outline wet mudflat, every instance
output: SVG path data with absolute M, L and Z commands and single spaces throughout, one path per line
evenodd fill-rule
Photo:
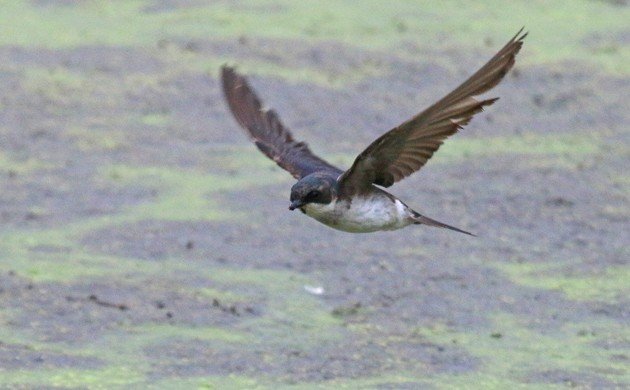
M 7 1 L 0 11 L 4 33 L 0 35 L 0 266 L 0 386 L 10 388 L 160 387 L 257 388 L 295 387 L 408 388 L 550 386 L 588 388 L 620 388 L 630 385 L 628 366 L 630 340 L 628 295 L 630 246 L 628 92 L 628 8 L 623 2 L 577 1 L 544 4 L 487 2 L 480 4 L 402 2 L 386 7 L 375 1 L 358 10 L 352 2 L 321 2 L 316 6 L 282 2 L 135 1 L 114 3 L 55 1 Z M 513 73 L 491 94 L 502 98 L 443 146 L 424 169 L 391 190 L 424 214 L 476 233 L 477 238 L 423 226 L 394 232 L 356 235 L 334 231 L 287 208 L 292 178 L 263 157 L 237 127 L 222 101 L 217 76 L 221 63 L 238 64 L 264 99 L 314 151 L 344 169 L 368 143 L 449 91 L 491 56 L 523 24 L 531 31 Z

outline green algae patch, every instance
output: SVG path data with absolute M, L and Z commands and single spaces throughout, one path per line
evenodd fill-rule
M 63 352 L 80 353 L 89 357 L 97 357 L 108 363 L 101 369 L 43 369 L 0 371 L 0 382 L 4 384 L 31 386 L 42 385 L 66 387 L 81 386 L 107 388 L 147 383 L 146 372 L 151 368 L 144 356 L 146 348 L 170 340 L 178 340 L 182 342 L 210 341 L 215 348 L 221 348 L 224 344 L 251 342 L 248 336 L 235 331 L 213 327 L 192 327 L 172 325 L 147 324 L 120 329 L 115 332 L 97 335 L 94 341 L 84 344 L 32 343 L 30 336 L 21 337 L 21 342 L 28 340 L 32 350 L 42 348 Z M 213 377 L 202 382 L 184 378 L 178 378 L 177 383 L 195 382 L 200 384 L 207 383 L 219 383 L 223 380 L 228 381 L 227 377 Z
M 159 40 L 185 37 L 189 39 L 225 38 L 232 39 L 250 35 L 263 38 L 301 40 L 314 43 L 334 40 L 360 48 L 381 49 L 399 46 L 401 42 L 412 43 L 421 47 L 431 47 L 437 37 L 447 46 L 478 47 L 492 35 L 492 46 L 499 46 L 522 25 L 532 32 L 522 64 L 555 63 L 577 59 L 614 73 L 628 74 L 630 49 L 605 37 L 624 33 L 630 13 L 626 7 L 616 7 L 603 1 L 573 0 L 543 2 L 513 1 L 509 7 L 497 0 L 464 3 L 454 0 L 443 1 L 438 3 L 426 1 L 397 1 L 395 6 L 376 0 L 369 0 L 361 3 L 333 1 L 297 2 L 286 0 L 260 0 L 246 3 L 212 2 L 208 4 L 192 4 L 186 7 L 171 6 L 154 13 L 150 1 L 100 2 L 83 2 L 61 6 L 49 6 L 14 0 L 4 2 L 0 22 L 5 33 L 0 36 L 0 45 L 19 45 L 27 47 L 67 48 L 88 45 L 127 46 L 154 46 Z M 601 36 L 602 31 L 607 36 L 589 44 L 589 38 Z
M 208 155 L 204 157 L 202 165 L 216 168 L 226 173 L 231 177 L 244 174 L 251 175 L 252 183 L 260 183 L 261 178 L 267 177 L 267 183 L 275 183 L 290 182 L 291 178 L 290 174 L 279 167 L 272 161 L 261 153 L 258 150 L 254 145 L 249 144 L 245 146 L 213 145 L 208 148 Z M 242 184 L 246 184 L 244 180 Z
M 308 278 L 293 272 L 259 269 L 243 269 L 215 268 L 208 271 L 208 278 L 238 291 L 241 286 L 255 289 L 257 298 L 262 298 L 265 308 L 262 316 L 246 319 L 235 326 L 239 331 L 246 332 L 263 344 L 282 345 L 297 347 L 307 347 L 337 340 L 342 337 L 343 331 L 341 327 L 342 322 L 331 313 L 330 309 L 314 296 L 305 291 L 304 286 L 316 284 Z
M 190 170 L 184 170 L 154 167 L 138 168 L 118 165 L 103 169 L 103 178 L 117 185 L 142 185 L 156 189 L 157 195 L 148 202 L 126 207 L 116 214 L 90 217 L 58 227 L 37 230 L 29 229 L 0 233 L 0 253 L 5 259 L 10 259 L 11 269 L 36 281 L 53 281 L 66 282 L 80 278 L 102 275 L 120 275 L 124 272 L 151 272 L 153 266 L 137 260 L 87 253 L 78 241 L 87 233 L 114 226 L 120 226 L 145 220 L 178 221 L 203 221 L 234 220 L 243 217 L 242 213 L 221 209 L 212 198 L 212 194 L 251 186 L 267 184 L 275 178 L 263 175 L 236 175 L 231 177 L 207 174 Z M 125 263 L 125 268 L 111 266 L 117 263 Z
M 109 366 L 99 369 L 53 369 L 0 371 L 0 383 L 9 386 L 30 386 L 63 387 L 68 388 L 85 386 L 95 388 L 107 388 L 132 385 L 140 383 L 145 380 L 144 374 L 130 369 L 124 366 Z
M 144 262 L 137 259 L 100 255 L 77 252 L 63 255 L 24 254 L 20 256 L 11 257 L 11 269 L 19 275 L 30 279 L 35 282 L 48 282 L 69 283 L 81 280 L 99 279 L 103 277 L 120 277 L 135 274 L 159 274 L 161 269 L 159 265 Z
M 272 379 L 261 380 L 256 388 L 265 389 L 278 389 L 299 390 L 322 389 L 362 389 L 385 388 L 424 388 L 427 384 L 426 376 L 420 376 L 416 374 L 402 371 L 404 372 L 392 373 L 387 372 L 377 376 L 371 376 L 348 379 L 341 379 L 327 380 L 315 382 L 292 382 L 288 383 L 275 381 Z
M 65 6 L 38 6 L 31 2 L 26 2 L 18 0 L 3 1 L 3 11 L 0 15 L 0 21 L 4 27 L 6 33 L 0 39 L 0 45 L 19 45 L 29 47 L 35 47 L 40 46 L 52 48 L 72 47 L 89 44 L 116 44 L 127 45 L 136 44 L 142 41 L 146 42 L 151 36 L 147 23 L 143 23 L 141 8 L 145 3 L 144 1 L 127 1 L 118 3 L 102 2 L 93 2 L 71 3 Z
M 46 107 L 56 116 L 68 117 L 68 110 L 74 111 L 72 119 L 76 119 L 76 114 L 88 114 L 79 108 L 89 106 L 98 107 L 104 109 L 116 106 L 124 98 L 125 88 L 129 82 L 126 78 L 122 82 L 118 79 L 114 80 L 112 75 L 103 72 L 92 70 L 77 69 L 56 65 L 48 67 L 40 66 L 30 66 L 24 67 L 21 63 L 8 65 L 12 67 L 20 67 L 14 71 L 20 75 L 20 87 L 27 92 L 51 103 Z M 119 117 L 100 113 L 96 110 L 89 110 L 90 114 L 95 116 L 89 118 L 90 124 L 101 127 L 121 122 Z
M 64 131 L 63 136 L 69 138 L 79 150 L 86 152 L 97 151 L 114 151 L 128 146 L 124 132 L 111 130 L 105 131 L 97 131 L 83 127 L 78 127 L 74 126 Z
M 149 323 L 129 326 L 122 324 L 116 330 L 97 334 L 92 340 L 72 343 L 37 342 L 29 330 L 18 334 L 0 326 L 0 336 L 7 331 L 14 342 L 27 342 L 35 348 L 44 348 L 66 353 L 97 357 L 108 365 L 101 371 L 72 369 L 46 370 L 28 370 L 0 373 L 0 379 L 5 383 L 20 385 L 39 385 L 46 376 L 54 377 L 54 383 L 59 386 L 91 385 L 99 381 L 105 387 L 130 385 L 147 382 L 146 373 L 151 370 L 150 361 L 145 355 L 153 348 L 162 348 L 172 342 L 186 346 L 203 342 L 218 353 L 230 351 L 237 348 L 244 353 L 269 348 L 292 348 L 307 349 L 341 339 L 343 330 L 339 321 L 330 314 L 330 310 L 315 297 L 305 292 L 302 285 L 313 281 L 296 273 L 284 271 L 212 267 L 203 271 L 222 294 L 224 298 L 229 295 L 239 299 L 250 296 L 261 302 L 256 314 L 249 314 L 233 317 L 239 320 L 228 327 L 200 326 Z M 190 383 L 211 388 L 228 383 L 257 383 L 257 379 L 236 378 L 229 375 L 196 378 L 156 379 L 156 385 L 172 383 Z M 171 267 L 177 260 L 159 262 L 160 270 L 181 273 L 185 270 Z M 106 379 L 111 367 L 116 367 L 124 376 L 124 380 L 117 377 Z M 215 289 L 209 289 L 207 300 L 211 301 Z M 190 293 L 199 294 L 201 290 L 189 289 Z M 273 378 L 268 378 L 262 383 L 274 383 Z M 195 264 L 189 264 L 185 269 L 191 271 Z M 7 313 L 7 320 L 11 318 L 11 313 Z M 120 269 L 126 265 L 116 264 Z
M 19 69 L 23 87 L 27 90 L 41 92 L 50 91 L 52 96 L 58 96 L 70 92 L 77 92 L 83 88 L 90 80 L 88 76 L 82 73 L 69 70 L 68 68 L 58 66 L 49 68 L 30 66 Z
M 591 135 L 568 134 L 564 135 L 547 135 L 525 134 L 521 136 L 483 138 L 454 138 L 445 143 L 436 154 L 436 161 L 455 161 L 472 157 L 488 157 L 500 155 L 543 155 L 566 156 L 580 156 L 597 153 L 601 147 L 599 141 Z
M 195 378 L 173 379 L 162 380 L 154 384 L 161 388 L 184 387 L 195 387 L 198 389 L 270 389 L 304 390 L 311 389 L 364 389 L 382 387 L 392 387 L 419 384 L 426 384 L 425 380 L 409 373 L 402 373 L 400 374 L 390 373 L 377 376 L 364 378 L 332 380 L 313 382 L 281 382 L 268 377 L 256 378 L 233 375 L 221 376 L 212 376 Z
M 154 167 L 141 169 L 117 166 L 110 171 L 109 176 L 120 182 L 130 183 L 135 182 L 146 186 L 159 188 L 159 193 L 155 200 L 128 208 L 124 213 L 126 221 L 134 221 L 152 219 L 175 221 L 208 220 L 216 220 L 234 218 L 235 214 L 224 214 L 208 197 L 209 193 L 223 189 L 231 188 L 238 185 L 238 178 L 231 179 Z
M 16 254 L 22 254 L 34 249 L 37 251 L 45 248 L 50 252 L 55 252 L 62 253 L 71 250 L 74 244 L 63 229 L 50 229 L 46 230 L 26 230 L 18 232 L 8 232 L 0 234 L 0 252 L 9 257 Z
M 24 159 L 16 159 L 1 151 L 0 152 L 0 172 L 6 172 L 12 174 L 28 174 L 38 170 L 53 169 L 54 166 L 46 162 L 40 160 L 33 157 L 29 157 Z
M 390 388 L 418 386 L 424 384 L 425 380 L 416 374 L 402 372 L 400 373 L 387 373 L 377 376 L 352 379 L 346 379 L 327 381 L 317 384 L 316 383 L 306 384 L 302 386 L 299 385 L 288 387 L 292 389 L 301 389 L 316 388 L 327 389 L 331 388 L 340 389 L 345 389 L 386 388 Z
M 199 390 L 244 389 L 255 389 L 259 390 L 264 389 L 279 388 L 274 386 L 262 384 L 259 379 L 232 374 L 224 376 L 206 376 L 190 378 L 179 378 L 159 380 L 154 384 L 156 388 L 170 389 L 177 388 L 195 388 Z
M 226 64 L 235 65 L 242 74 L 281 78 L 288 83 L 306 83 L 339 90 L 354 84 L 370 78 L 384 76 L 392 70 L 386 63 L 375 63 L 368 61 L 358 63 L 349 68 L 344 67 L 340 69 L 306 64 L 298 59 L 285 63 L 271 60 L 276 57 L 281 58 L 288 55 L 301 56 L 302 52 L 294 53 L 287 52 L 286 47 L 294 42 L 278 39 L 278 47 L 274 49 L 265 49 L 264 55 L 257 57 L 246 57 L 235 60 L 229 52 L 218 56 L 209 56 L 205 53 L 187 50 L 174 45 L 167 47 L 162 53 L 161 57 L 175 73 L 197 72 L 207 73 L 210 78 L 216 78 L 221 67 Z M 211 37 L 206 37 L 205 41 Z
M 586 135 L 575 134 L 559 135 L 541 135 L 528 133 L 518 136 L 470 138 L 460 137 L 454 137 L 445 142 L 431 159 L 431 164 L 438 163 L 457 163 L 474 158 L 485 158 L 516 155 L 525 156 L 533 156 L 537 158 L 524 161 L 524 164 L 532 165 L 555 166 L 560 165 L 567 168 L 572 168 L 586 156 L 597 154 L 602 150 L 603 146 L 598 137 L 592 134 Z M 330 156 L 329 160 L 334 162 L 340 166 L 350 166 L 356 156 L 351 156 L 347 154 L 336 154 Z M 541 158 L 547 160 L 541 162 Z
M 130 336 L 137 340 L 141 339 L 143 344 L 149 345 L 159 341 L 170 339 L 183 339 L 192 340 L 215 341 L 227 343 L 249 343 L 253 341 L 250 335 L 230 329 L 224 329 L 217 327 L 209 327 L 205 326 L 195 327 L 164 324 L 146 324 L 148 325 L 136 326 L 128 329 Z
M 256 176 L 238 175 L 227 177 L 213 175 L 195 170 L 189 169 L 188 170 L 163 167 L 150 166 L 144 167 L 133 167 L 125 165 L 116 165 L 105 168 L 103 171 L 104 176 L 118 182 L 130 184 L 137 183 L 167 187 L 171 186 L 178 187 L 185 183 L 204 189 L 209 189 L 209 192 L 232 190 L 246 187 L 249 185 L 261 185 L 269 181 L 267 178 L 255 180 Z
M 259 185 L 269 184 L 271 178 L 252 174 L 228 176 L 213 175 L 191 170 L 184 170 L 156 167 L 133 167 L 118 165 L 105 169 L 104 175 L 113 181 L 123 185 L 138 184 L 158 189 L 159 192 L 154 201 L 141 204 L 126 209 L 122 218 L 127 221 L 134 221 L 150 219 L 172 221 L 229 220 L 233 220 L 243 216 L 241 212 L 225 210 L 217 206 L 212 199 L 212 193 L 234 190 Z
M 558 291 L 562 293 L 569 299 L 579 301 L 593 301 L 616 302 L 628 296 L 630 289 L 628 282 L 630 278 L 630 268 L 622 266 L 609 266 L 597 272 L 590 271 L 583 274 L 573 272 L 569 274 L 563 271 L 562 264 L 500 263 L 496 268 L 507 274 L 511 281 L 517 284 L 533 288 Z
M 608 347 L 599 344 L 619 335 L 623 331 L 620 324 L 610 321 L 595 321 L 569 325 L 564 329 L 555 330 L 550 329 L 543 334 L 526 322 L 532 320 L 505 313 L 498 313 L 490 317 L 491 327 L 469 332 L 462 332 L 443 326 L 415 329 L 414 334 L 436 343 L 444 345 L 456 345 L 463 348 L 481 361 L 475 370 L 461 374 L 431 375 L 432 383 L 441 386 L 465 386 L 473 382 L 482 388 L 502 388 L 520 386 L 541 381 L 536 376 L 542 370 L 557 370 L 582 374 L 587 373 L 600 377 L 613 383 L 622 383 L 629 378 L 627 366 L 614 357 L 624 353 L 622 346 Z
M 437 37 L 447 46 L 478 47 L 491 35 L 498 47 L 523 25 L 533 33 L 529 36 L 528 58 L 522 63 L 555 63 L 577 58 L 616 73 L 626 73 L 630 70 L 626 65 L 630 50 L 609 41 L 591 46 L 584 44 L 584 40 L 603 31 L 613 35 L 624 31 L 629 12 L 625 9 L 587 0 L 560 1 L 534 5 L 525 1 L 511 2 L 509 7 L 497 0 L 471 3 L 463 3 L 454 0 L 437 3 L 425 1 L 398 1 L 395 6 L 375 0 L 363 1 L 359 7 L 356 3 L 329 0 L 315 3 L 284 1 L 258 1 L 240 8 L 221 3 L 199 8 L 193 10 L 173 12 L 181 22 L 168 31 L 173 35 L 196 36 L 211 27 L 213 32 L 205 31 L 206 36 L 216 35 L 231 37 L 252 35 L 272 38 L 301 39 L 312 42 L 322 42 L 333 40 L 357 47 L 368 48 L 390 48 L 404 42 L 410 42 L 421 47 L 430 47 Z M 279 12 L 261 12 L 265 7 L 279 9 Z M 195 24 L 202 20 L 209 25 L 201 28 Z M 513 15 L 519 15 L 517 22 Z
M 229 291 L 228 289 L 222 289 L 205 287 L 203 288 L 195 289 L 194 292 L 202 297 L 210 299 L 215 299 L 223 303 L 231 304 L 232 303 L 244 301 L 251 297 L 241 293 Z
M 143 124 L 153 126 L 162 127 L 167 125 L 171 123 L 171 119 L 170 115 L 163 113 L 151 113 L 143 116 L 141 120 Z
M 148 263 L 133 259 L 116 256 L 111 256 L 86 252 L 80 244 L 75 241 L 84 231 L 84 225 L 79 223 L 68 227 L 39 230 L 8 232 L 0 235 L 0 256 L 6 260 L 5 267 L 35 282 L 53 282 L 66 283 L 87 278 L 97 278 L 105 275 L 114 276 L 121 276 L 136 273 L 157 273 L 161 270 L 158 264 Z

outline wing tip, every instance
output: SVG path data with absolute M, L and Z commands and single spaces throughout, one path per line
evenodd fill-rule
M 480 102 L 481 105 L 484 106 L 488 106 L 493 104 L 500 99 L 499 97 L 496 97 L 492 98 L 486 99 Z
M 236 77 L 237 79 L 237 74 L 235 68 L 225 63 L 220 66 L 220 76 L 223 92 L 225 97 L 229 102 L 229 96 L 230 88 L 235 82 Z
M 514 47 L 511 51 L 511 57 L 513 58 L 517 55 L 521 48 L 524 42 L 524 39 L 528 36 L 529 32 L 527 31 L 523 32 L 525 27 L 522 27 L 519 31 L 512 39 L 508 44 L 508 46 Z M 513 63 L 509 66 L 513 65 Z
M 236 67 L 231 66 L 226 63 L 225 63 L 221 65 L 220 70 L 221 79 L 224 80 L 228 77 L 233 75 L 236 73 L 235 68 Z
M 238 73 L 236 66 L 231 65 L 227 63 L 223 63 L 220 68 L 220 76 L 224 91 L 227 91 L 227 88 L 236 84 L 240 81 L 241 83 L 245 83 L 245 77 Z
M 236 73 L 236 66 L 232 65 L 231 65 L 226 62 L 221 65 L 220 68 L 222 74 L 231 73 Z
M 515 34 L 511 41 L 514 42 L 521 42 L 528 36 L 529 32 L 530 31 L 523 31 L 525 30 L 525 26 L 522 26 L 519 31 Z

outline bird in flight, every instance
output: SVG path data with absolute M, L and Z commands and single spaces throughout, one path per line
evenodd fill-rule
M 471 120 L 473 116 L 495 102 L 498 98 L 479 100 L 474 97 L 494 88 L 511 68 L 527 34 L 521 29 L 503 48 L 465 82 L 430 107 L 379 137 L 358 155 L 349 170 L 343 171 L 314 154 L 304 142 L 296 141 L 287 127 L 283 124 L 274 110 L 264 108 L 260 100 L 245 78 L 232 67 L 224 65 L 221 70 L 222 87 L 226 101 L 237 122 L 247 133 L 259 150 L 298 180 L 291 189 L 289 210 L 298 210 L 332 228 L 348 232 L 359 233 L 398 229 L 414 224 L 445 228 L 470 235 L 474 234 L 421 215 L 381 187 L 389 187 L 423 167 L 448 136 L 454 134 Z

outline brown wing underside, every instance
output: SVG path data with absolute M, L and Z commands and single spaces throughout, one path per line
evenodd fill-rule
M 260 100 L 254 91 L 249 85 L 245 77 L 239 74 L 231 67 L 223 66 L 221 70 L 221 76 L 224 95 L 230 110 L 241 127 L 245 129 L 260 151 L 298 179 L 318 171 L 326 171 L 338 175 L 342 173 L 342 171 L 313 154 L 305 143 L 295 141 L 290 132 L 281 122 L 275 111 L 263 108 Z
M 499 83 L 514 64 L 516 55 L 519 51 L 527 34 L 522 34 L 522 28 L 499 52 L 465 82 L 429 108 L 381 136 L 366 148 L 355 160 L 352 166 L 340 179 L 341 191 L 343 195 L 347 196 L 369 190 L 372 184 L 388 187 L 418 170 L 427 162 L 447 137 L 455 133 L 470 121 L 475 114 L 483 111 L 483 107 L 490 105 L 498 99 L 477 100 L 473 97 L 488 91 Z

